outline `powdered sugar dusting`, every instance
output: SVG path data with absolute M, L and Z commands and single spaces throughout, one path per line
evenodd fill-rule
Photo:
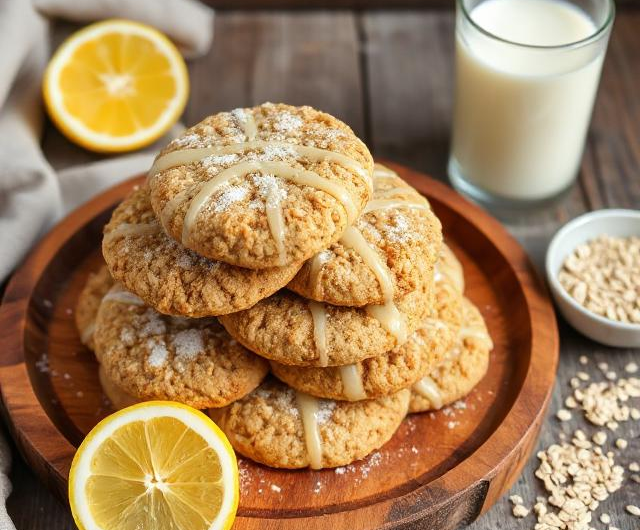
M 160 335 L 167 332 L 166 325 L 159 313 L 149 307 L 141 317 L 146 321 L 138 333 L 140 337 L 144 338 L 156 335 Z
M 215 201 L 212 209 L 216 213 L 225 212 L 232 204 L 243 201 L 247 197 L 248 191 L 246 187 L 238 186 L 227 186 L 223 192 Z
M 202 137 L 193 133 L 191 133 L 175 139 L 170 142 L 169 145 L 170 148 L 199 148 L 206 147 L 210 146 L 210 141 L 206 137 Z
M 178 332 L 174 337 L 172 341 L 176 351 L 176 356 L 183 360 L 191 359 L 195 357 L 200 353 L 204 351 L 204 343 L 201 330 L 197 329 L 189 329 Z
M 257 155 L 257 159 L 266 161 L 277 160 L 283 160 L 287 158 L 297 158 L 297 152 L 293 146 L 283 145 L 279 146 L 275 145 L 268 145 L 264 147 L 264 148 L 262 153 Z
M 280 203 L 287 197 L 287 190 L 280 186 L 280 180 L 275 176 L 271 174 L 254 174 L 251 178 L 254 185 L 257 189 L 258 196 L 265 201 L 269 201 L 268 206 L 276 207 Z
M 283 112 L 278 114 L 275 120 L 274 125 L 274 129 L 280 132 L 290 132 L 300 128 L 303 124 L 303 120 L 299 117 L 292 114 L 288 112 Z
M 320 399 L 318 405 L 318 410 L 316 414 L 316 420 L 319 425 L 323 424 L 327 422 L 331 419 L 334 410 L 336 406 L 336 402 L 332 400 L 328 400 Z
M 239 155 L 234 153 L 230 154 L 216 155 L 211 155 L 204 158 L 201 161 L 202 166 L 209 171 L 210 170 L 218 170 L 222 167 L 226 167 L 236 163 L 239 161 Z
M 415 234 L 411 232 L 410 225 L 406 217 L 398 211 L 392 218 L 387 230 L 386 231 L 388 240 L 394 243 L 403 243 L 415 238 Z
M 147 340 L 146 346 L 150 351 L 148 358 L 148 362 L 150 366 L 157 368 L 163 366 L 166 362 L 168 356 L 168 352 L 165 341 L 160 337 L 155 337 Z
M 263 399 L 276 410 L 282 411 L 295 417 L 299 417 L 299 411 L 296 404 L 295 395 L 294 391 L 290 387 L 273 389 L 268 387 L 261 387 L 254 391 L 255 395 Z

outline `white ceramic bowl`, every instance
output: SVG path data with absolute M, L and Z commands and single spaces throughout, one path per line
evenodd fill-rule
M 605 345 L 621 347 L 640 347 L 640 324 L 630 324 L 613 321 L 590 312 L 575 301 L 559 283 L 558 274 L 565 259 L 577 246 L 602 234 L 621 237 L 640 236 L 640 211 L 619 209 L 604 209 L 585 214 L 574 219 L 561 228 L 552 239 L 546 254 L 546 274 L 551 291 L 556 303 L 564 317 L 572 326 L 586 336 Z

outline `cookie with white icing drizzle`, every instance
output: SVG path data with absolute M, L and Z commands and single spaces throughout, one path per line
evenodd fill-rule
M 147 188 L 142 187 L 130 194 L 116 209 L 104 230 L 103 253 L 112 276 L 138 295 L 149 305 L 162 313 L 190 317 L 213 316 L 238 311 L 249 307 L 283 287 L 296 273 L 301 265 L 297 264 L 266 269 L 252 270 L 205 258 L 177 243 L 164 232 L 151 207 Z
M 257 387 L 268 372 L 268 363 L 243 347 L 228 335 L 215 318 L 191 319 L 163 315 L 125 295 L 129 295 L 116 284 L 103 299 L 97 315 L 94 338 L 97 355 L 108 379 L 133 398 L 141 400 L 162 399 L 177 401 L 197 408 L 222 407 L 242 397 Z
M 304 261 L 337 240 L 343 232 L 360 214 L 371 197 L 373 161 L 367 148 L 342 121 L 312 108 L 266 103 L 259 106 L 220 113 L 207 118 L 187 131 L 161 151 L 149 172 L 149 183 L 152 206 L 167 232 L 178 242 L 204 256 L 239 266 L 255 269 L 283 266 Z
M 220 317 L 220 321 L 234 338 L 251 350 L 266 358 L 288 365 L 325 367 L 349 364 L 380 355 L 405 342 L 410 334 L 416 330 L 433 309 L 433 279 L 418 289 L 397 300 L 393 306 L 342 307 L 310 301 L 288 290 L 282 290 L 246 310 Z
M 463 301 L 463 324 L 460 329 L 456 343 L 445 358 L 444 362 L 424 378 L 415 383 L 412 387 L 410 407 L 410 412 L 419 412 L 439 409 L 464 397 L 479 383 L 488 370 L 490 355 L 493 345 L 491 338 L 483 318 L 476 306 L 466 298 Z
M 82 343 L 90 349 L 94 351 L 94 343 L 93 336 L 95 328 L 95 320 L 101 300 L 113 286 L 114 281 L 105 265 L 102 265 L 98 271 L 90 273 L 82 290 L 77 301 L 74 313 L 75 323 Z
M 353 401 L 376 398 L 394 393 L 413 384 L 436 368 L 444 359 L 448 351 L 453 347 L 462 319 L 462 295 L 442 282 L 438 282 L 435 289 L 436 303 L 434 314 L 424 320 L 418 330 L 414 332 L 404 344 L 380 356 L 371 358 L 349 365 L 322 368 L 291 366 L 271 361 L 272 373 L 281 380 L 297 390 L 322 398 Z
M 223 409 L 212 411 L 211 416 L 226 434 L 235 450 L 244 456 L 271 467 L 296 469 L 308 467 L 318 469 L 342 466 L 363 458 L 383 445 L 391 438 L 404 418 L 408 408 L 409 390 L 403 390 L 393 395 L 375 400 L 352 402 L 317 399 L 297 392 L 276 380 L 268 380 L 251 394 Z
M 341 239 L 309 259 L 287 287 L 306 298 L 337 305 L 350 306 L 363 306 L 369 304 L 383 304 L 387 299 L 401 296 L 415 290 L 425 277 L 433 274 L 434 266 L 440 252 L 442 240 L 441 224 L 431 209 L 427 200 L 399 177 L 396 173 L 382 165 L 375 164 L 373 176 L 374 190 L 372 199 L 352 228 L 357 234 L 346 232 Z

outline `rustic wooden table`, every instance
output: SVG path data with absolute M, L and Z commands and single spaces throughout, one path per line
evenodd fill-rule
M 376 156 L 393 159 L 445 180 L 452 100 L 453 11 L 433 9 L 404 11 L 274 11 L 218 12 L 215 23 L 215 42 L 209 56 L 191 63 L 192 95 L 183 121 L 189 125 L 218 110 L 250 105 L 269 100 L 316 106 L 345 120 L 366 141 Z M 549 239 L 559 226 L 584 211 L 609 207 L 640 208 L 640 12 L 627 7 L 618 12 L 579 181 L 564 201 L 545 212 L 525 213 L 507 224 L 540 266 Z M 67 510 L 38 481 L 21 460 L 16 457 L 11 475 L 14 490 L 7 505 L 18 530 L 70 529 L 75 527 Z M 596 378 L 602 377 L 595 363 L 604 361 L 619 374 L 630 360 L 640 361 L 639 351 L 610 349 L 583 338 L 561 321 L 561 361 L 551 409 L 557 410 L 569 391 L 568 380 L 581 368 Z M 623 530 L 638 529 L 638 521 L 623 511 L 626 504 L 640 505 L 640 487 L 626 480 L 624 488 L 604 503 L 602 510 L 612 515 L 612 524 Z M 52 127 L 47 127 L 44 144 L 46 153 L 56 168 L 97 158 L 65 141 Z M 470 527 L 476 530 L 500 528 L 533 528 L 533 517 L 520 521 L 513 518 L 506 497 Z M 561 424 L 551 413 L 541 433 L 540 448 L 557 441 L 561 432 L 570 433 L 579 426 L 590 434 L 596 431 L 580 417 Z M 519 493 L 530 506 L 543 491 L 533 472 L 538 464 L 534 457 L 511 493 Z M 623 464 L 640 459 L 640 424 L 623 423 L 615 436 L 628 439 L 629 446 L 618 458 Z M 588 355 L 589 363 L 585 368 L 577 363 L 580 355 Z M 595 528 L 607 527 L 594 521 Z

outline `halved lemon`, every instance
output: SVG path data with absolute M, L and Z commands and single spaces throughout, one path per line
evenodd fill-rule
M 115 19 L 92 24 L 73 34 L 59 47 L 46 68 L 43 83 L 43 92 L 46 108 L 58 128 L 70 139 L 88 149 L 101 152 L 120 152 L 132 150 L 149 144 L 166 132 L 177 120 L 184 109 L 189 91 L 188 73 L 182 56 L 168 38 L 152 27 L 135 22 Z
M 195 409 L 173 402 L 145 402 L 126 408 L 107 417 L 92 430 L 81 444 L 72 463 L 69 480 L 69 497 L 72 513 L 79 530 L 229 530 L 234 520 L 239 498 L 238 468 L 234 452 L 226 437 L 210 418 Z

